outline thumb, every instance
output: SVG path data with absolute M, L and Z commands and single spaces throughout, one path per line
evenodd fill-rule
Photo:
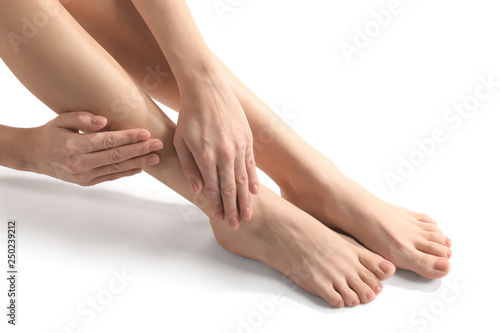
M 55 120 L 55 124 L 59 127 L 76 131 L 91 132 L 99 130 L 105 127 L 107 123 L 107 119 L 104 117 L 95 115 L 89 112 L 83 111 L 79 111 L 75 112 L 68 112 L 60 114 Z

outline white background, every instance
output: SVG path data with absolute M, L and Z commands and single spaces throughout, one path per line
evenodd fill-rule
M 63 332 L 67 324 L 75 320 L 82 332 L 237 332 L 242 320 L 251 325 L 239 332 L 352 332 L 379 331 L 399 333 L 468 331 L 495 326 L 499 308 L 498 267 L 499 193 L 500 87 L 455 129 L 442 118 L 447 109 L 473 95 L 482 75 L 500 81 L 498 32 L 500 28 L 497 0 L 458 1 L 400 0 L 401 11 L 348 62 L 340 49 L 341 42 L 352 44 L 357 31 L 375 19 L 369 13 L 387 8 L 389 1 L 295 1 L 233 0 L 233 10 L 220 17 L 210 1 L 188 1 L 209 45 L 250 88 L 282 115 L 306 140 L 336 162 L 344 172 L 383 199 L 431 215 L 453 242 L 452 272 L 443 280 L 429 281 L 409 272 L 398 271 L 373 303 L 354 308 L 332 309 L 324 301 L 286 283 L 280 273 L 260 263 L 233 255 L 217 245 L 206 217 L 166 187 L 145 174 L 86 189 L 45 177 L 0 168 L 0 225 L 3 234 L 8 217 L 19 220 L 19 325 L 12 332 Z M 53 113 L 30 94 L 1 62 L 0 67 L 0 124 L 23 127 L 40 126 L 54 117 Z M 441 128 L 447 136 L 409 177 L 392 191 L 384 177 L 385 172 L 397 172 L 398 157 L 408 158 L 418 148 L 414 141 L 428 139 L 435 128 Z M 114 272 L 123 270 L 134 279 L 91 319 L 76 312 L 89 297 L 103 296 Z M 1 331 L 6 327 L 6 287 L 4 277 L 0 283 Z M 279 304 L 268 307 L 273 294 L 281 296 Z M 0 256 L 4 268 L 5 248 L 3 244 Z M 268 306 L 260 311 L 255 302 Z M 264 184 L 277 188 L 262 176 Z

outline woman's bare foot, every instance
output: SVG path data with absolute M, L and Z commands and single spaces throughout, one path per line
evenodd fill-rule
M 283 197 L 331 228 L 341 230 L 351 235 L 368 248 L 394 263 L 398 268 L 411 270 L 427 278 L 439 278 L 447 275 L 451 268 L 448 260 L 451 256 L 451 240 L 443 234 L 434 221 L 427 215 L 413 212 L 407 209 L 390 204 L 379 199 L 358 184 L 346 177 L 329 161 L 324 161 L 322 170 L 304 170 L 296 177 L 293 189 L 282 189 Z
M 259 196 L 254 197 L 254 216 L 252 220 L 241 224 L 240 229 L 236 231 L 230 229 L 219 222 L 211 220 L 212 227 L 216 238 L 223 247 L 236 254 L 261 261 L 285 274 L 307 291 L 323 298 L 333 307 L 354 306 L 372 301 L 382 288 L 381 280 L 385 280 L 394 274 L 395 269 L 394 265 L 378 255 L 366 249 L 351 238 L 334 232 L 312 217 L 268 190 L 264 188 Z

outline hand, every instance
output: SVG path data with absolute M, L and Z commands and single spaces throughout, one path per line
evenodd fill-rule
M 250 192 L 257 195 L 259 191 L 259 183 L 254 159 L 252 134 L 242 107 L 227 82 L 222 79 L 212 83 L 195 83 L 191 86 L 192 90 L 181 92 L 182 103 L 174 139 L 174 144 L 185 174 L 190 183 L 191 191 L 195 194 L 201 193 L 202 188 L 209 201 L 210 209 L 218 221 L 228 223 L 231 228 L 235 230 L 239 228 L 240 216 L 246 220 L 250 220 L 253 214 L 250 196 Z
M 139 129 L 97 133 L 93 133 L 105 127 L 108 119 L 86 112 L 69 112 L 60 115 L 45 125 L 37 128 L 32 129 L 31 148 L 28 153 L 30 170 L 83 186 L 89 186 L 133 175 L 141 172 L 143 167 L 159 164 L 159 156 L 150 152 L 161 150 L 163 146 L 162 141 L 155 139 L 151 139 L 151 134 L 147 130 Z

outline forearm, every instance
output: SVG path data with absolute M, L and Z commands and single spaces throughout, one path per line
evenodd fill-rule
M 31 129 L 8 127 L 9 126 L 0 125 L 0 166 L 6 167 L 22 171 L 29 171 L 28 162 L 25 156 L 30 143 L 30 137 Z
M 143 18 L 155 37 L 169 63 L 178 83 L 181 93 L 186 90 L 193 84 L 193 80 L 205 80 L 209 81 L 213 78 L 217 76 L 218 66 L 211 51 L 206 44 L 190 12 L 185 0 L 132 0 L 139 13 Z

